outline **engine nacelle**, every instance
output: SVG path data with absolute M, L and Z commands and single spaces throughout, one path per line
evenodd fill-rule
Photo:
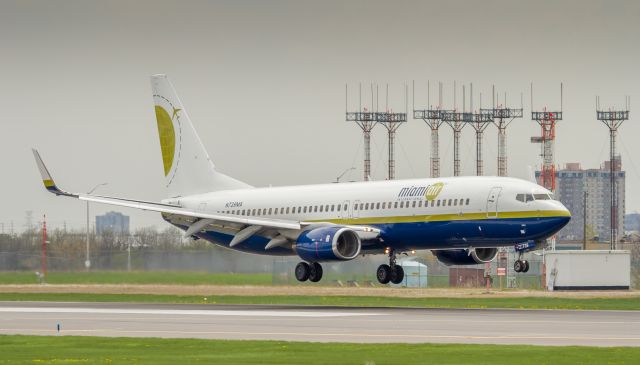
M 361 248 L 361 242 L 359 236 L 352 230 L 348 228 L 340 226 L 326 226 L 303 232 L 297 239 L 295 247 L 298 256 L 305 260 L 310 262 L 327 261 L 340 261 L 351 260 L 355 258 L 360 254 Z
M 439 261 L 448 266 L 455 265 L 474 265 L 489 262 L 493 260 L 497 256 L 498 250 L 497 248 L 477 248 L 470 251 L 467 249 L 441 250 L 432 250 L 433 253 Z

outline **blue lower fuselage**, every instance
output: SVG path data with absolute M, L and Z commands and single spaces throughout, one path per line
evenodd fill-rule
M 362 248 L 362 252 L 375 251 L 388 247 L 397 250 L 450 249 L 476 247 L 493 247 L 508 246 L 527 241 L 545 239 L 553 235 L 569 222 L 570 216 L 552 217 L 504 218 L 473 220 L 453 220 L 447 221 L 374 224 L 368 224 L 381 230 L 380 238 L 373 242 L 367 242 Z M 295 251 L 284 247 L 275 247 L 268 250 L 263 249 L 271 238 L 255 235 L 231 249 L 255 254 L 281 256 L 295 255 Z M 195 235 L 220 246 L 228 247 L 234 235 L 213 231 L 204 231 Z M 181 230 L 188 227 L 177 225 Z

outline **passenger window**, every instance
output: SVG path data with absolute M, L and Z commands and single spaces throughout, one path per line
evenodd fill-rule
M 448 206 L 451 206 L 452 205 L 452 201 L 450 198 L 448 201 Z
M 268 215 L 271 215 L 272 213 L 272 208 L 269 208 L 268 213 Z M 277 211 L 277 208 L 276 209 Z
M 380 207 L 380 203 L 378 202 L 376 205 L 376 209 L 378 209 L 379 211 Z
M 416 201 L 413 201 L 412 206 L 414 209 L 416 206 Z
M 382 209 L 386 209 L 386 202 L 383 202 L 382 205 Z
M 286 209 L 286 214 L 289 214 L 290 209 L 288 206 Z
M 466 204 L 468 207 L 470 200 L 468 197 L 466 200 Z
M 344 210 L 346 211 L 348 209 L 348 205 L 346 204 L 344 204 Z
M 417 205 L 421 208 L 423 204 L 423 202 L 421 199 L 418 204 L 420 205 Z
M 337 211 L 341 211 L 341 204 L 338 204 L 337 207 Z
M 394 202 L 394 208 L 398 208 L 398 202 Z
M 439 207 L 441 205 L 441 201 L 439 198 L 437 201 L 437 206 Z
M 369 208 L 369 203 L 366 203 L 365 206 L 365 210 L 368 210 Z
M 325 207 L 325 211 L 328 212 L 329 210 L 329 205 L 326 205 Z
M 303 212 L 306 213 L 307 212 L 307 208 L 305 205 L 304 210 Z
M 454 199 L 453 204 L 455 206 L 457 206 L 458 200 L 459 199 Z
M 331 205 L 331 211 L 333 212 L 335 209 L 335 204 Z
M 323 212 L 323 207 L 321 204 L 320 208 L 320 212 Z
M 360 203 L 359 206 L 359 210 L 363 210 L 364 206 L 364 203 Z

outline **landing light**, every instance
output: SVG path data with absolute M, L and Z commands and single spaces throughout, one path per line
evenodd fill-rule
M 417 251 L 413 250 L 412 249 L 411 254 L 415 254 L 416 252 Z
M 385 254 L 389 254 L 390 250 L 389 248 L 385 248 L 384 252 Z

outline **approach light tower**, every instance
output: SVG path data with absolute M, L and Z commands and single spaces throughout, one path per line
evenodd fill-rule
M 541 136 L 535 136 L 531 137 L 531 143 L 541 143 L 541 154 L 543 162 L 542 164 L 540 180 L 541 185 L 550 191 L 555 192 L 556 184 L 555 163 L 554 156 L 555 134 L 555 127 L 557 122 L 563 119 L 562 105 L 563 95 L 563 88 L 561 82 L 560 93 L 560 111 L 548 111 L 545 107 L 543 111 L 531 111 L 531 119 L 539 124 L 541 128 Z M 531 83 L 531 106 L 533 109 L 533 89 Z
M 481 177 L 484 173 L 483 164 L 483 156 L 482 154 L 483 150 L 482 146 L 483 140 L 483 134 L 488 125 L 492 123 L 492 119 L 489 115 L 481 113 L 473 113 L 473 84 L 470 84 L 470 107 L 471 113 L 467 113 L 468 115 L 464 121 L 472 126 L 476 135 L 476 175 Z M 482 102 L 482 98 L 480 98 L 480 103 Z
M 493 123 L 498 129 L 498 155 L 497 160 L 498 176 L 507 176 L 507 164 L 506 141 L 506 129 L 511 122 L 516 118 L 523 118 L 523 111 L 522 104 L 520 109 L 514 108 L 508 108 L 506 105 L 506 93 L 505 96 L 505 105 L 497 105 L 495 98 L 495 87 L 493 90 L 493 103 L 492 108 L 482 109 L 479 112 L 487 117 L 492 119 Z
M 360 127 L 363 132 L 364 142 L 364 181 L 369 181 L 371 176 L 371 159 L 370 152 L 371 132 L 377 123 L 376 117 L 377 117 L 376 113 L 367 109 L 362 107 L 361 89 L 361 85 L 359 85 L 359 111 L 355 112 L 348 112 L 347 86 L 345 84 L 345 104 L 346 108 L 345 113 L 347 122 L 355 122 Z M 372 87 L 372 109 L 373 107 L 373 85 Z
M 386 112 L 376 112 L 376 118 L 377 122 L 383 125 L 388 130 L 388 180 L 395 180 L 395 135 L 397 130 L 403 123 L 407 122 L 407 116 L 408 106 L 407 102 L 408 92 L 408 86 L 405 85 L 405 113 L 395 113 L 391 111 L 388 106 L 388 99 L 389 95 L 388 88 L 388 83 L 386 89 Z
M 463 112 L 456 112 L 456 87 L 454 81 L 454 111 L 447 112 L 443 113 L 442 118 L 443 121 L 452 128 L 453 134 L 453 150 L 454 154 L 453 165 L 453 176 L 460 176 L 460 162 L 459 147 L 461 131 L 466 124 L 465 118 L 469 119 L 465 110 L 465 89 L 463 84 Z
M 395 145 L 395 134 L 400 125 L 407 121 L 407 113 L 379 112 L 377 115 L 377 121 L 383 125 L 388 130 L 388 180 L 395 180 L 395 157 L 394 153 Z
M 421 119 L 430 127 L 431 143 L 430 170 L 430 177 L 435 178 L 440 177 L 439 139 L 439 129 L 443 122 L 442 118 L 444 113 L 453 111 L 442 109 L 442 83 L 439 83 L 439 100 L 437 108 L 434 109 L 430 104 L 430 100 L 429 96 L 430 86 L 428 82 L 427 89 L 427 105 L 429 109 L 415 109 L 415 100 L 414 102 L 413 119 Z M 415 95 L 415 86 L 414 88 L 414 97 Z
M 601 121 L 604 125 L 608 127 L 610 132 L 610 158 L 609 162 L 610 170 L 610 186 L 611 198 L 610 211 L 610 228 L 611 232 L 610 245 L 611 250 L 615 250 L 617 245 L 618 223 L 618 200 L 617 189 L 618 181 L 617 171 L 621 160 L 616 155 L 616 138 L 617 130 L 625 120 L 629 120 L 630 97 L 625 97 L 625 110 L 614 110 L 602 111 L 600 108 L 599 97 L 596 97 L 596 109 L 597 119 Z
M 459 148 L 460 134 L 462 129 L 470 119 L 472 113 L 458 112 L 454 112 L 451 111 L 443 113 L 442 120 L 446 123 L 451 127 L 453 131 L 454 141 L 453 147 L 454 151 L 454 163 L 453 176 L 460 176 L 460 167 Z

